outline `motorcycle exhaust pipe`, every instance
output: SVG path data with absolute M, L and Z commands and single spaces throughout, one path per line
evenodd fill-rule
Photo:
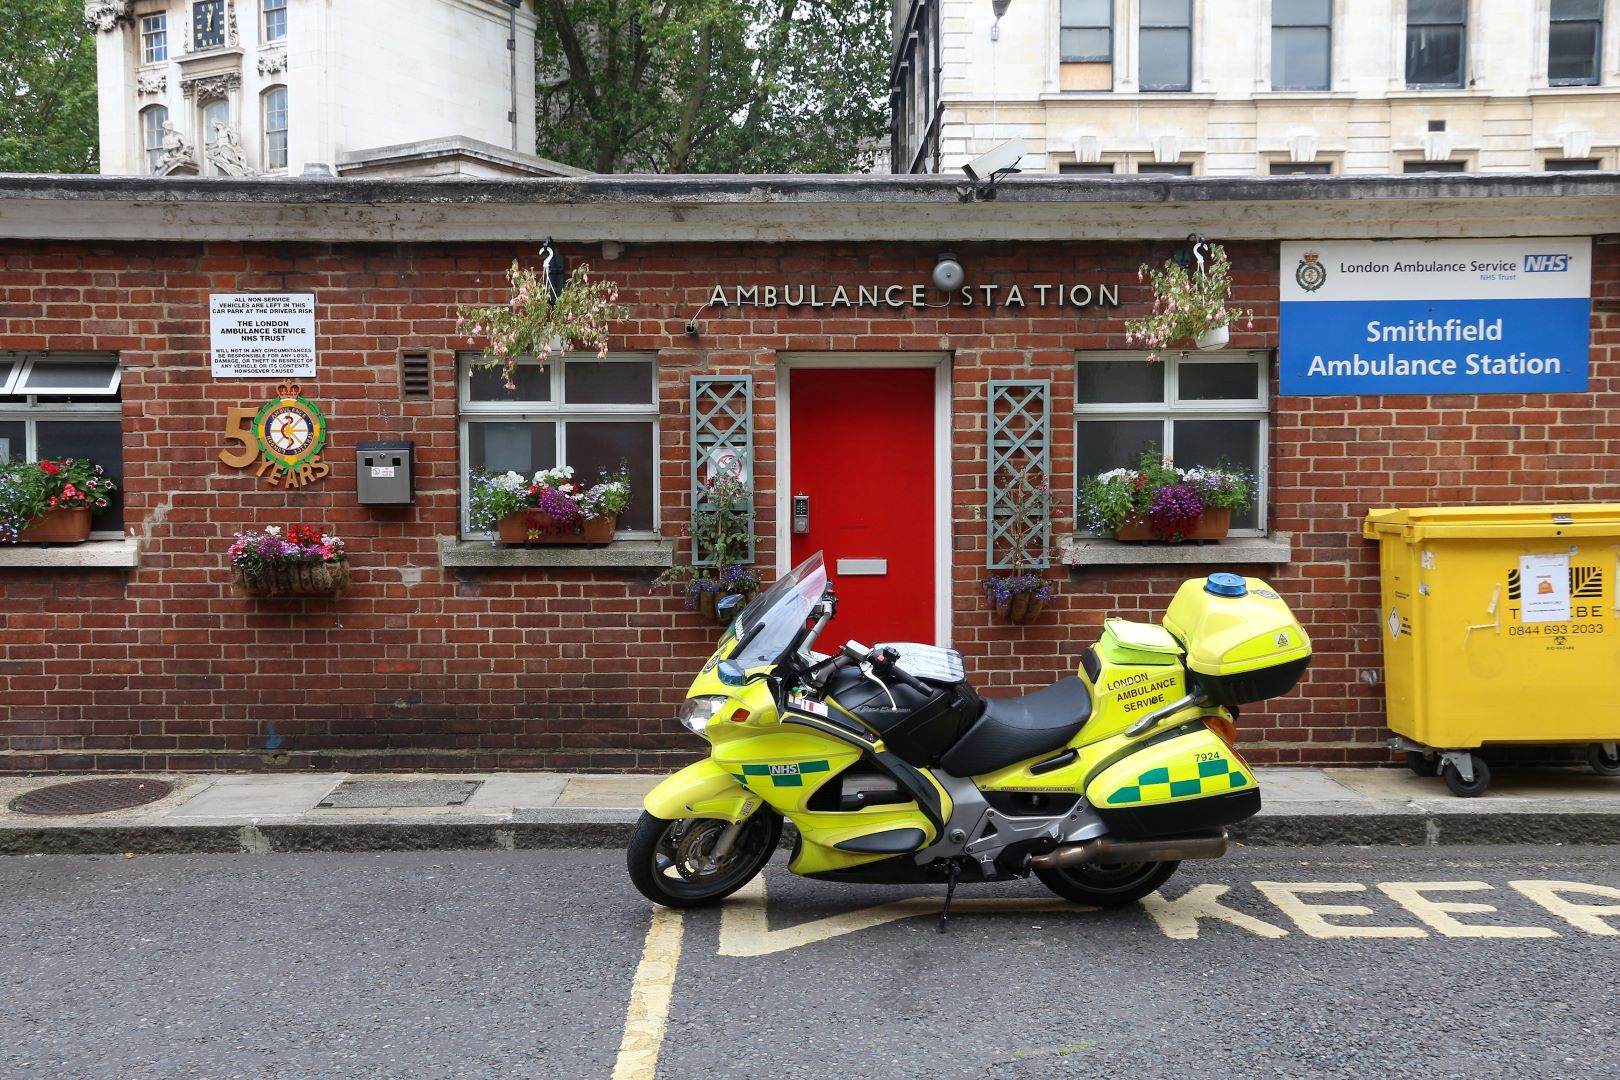
M 1120 840 L 1105 836 L 1062 847 L 1047 853 L 1028 857 L 1025 868 L 1050 870 L 1088 863 L 1127 863 L 1173 861 L 1219 858 L 1227 852 L 1229 836 L 1224 828 L 1215 832 L 1188 836 L 1134 841 Z

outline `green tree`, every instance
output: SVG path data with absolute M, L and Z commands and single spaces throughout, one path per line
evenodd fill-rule
M 887 0 L 537 0 L 537 100 L 539 153 L 599 172 L 732 173 L 865 171 L 886 132 L 891 10 Z
M 0 172 L 95 172 L 98 159 L 96 65 L 94 35 L 85 25 L 83 0 L 8 0 L 0 5 Z

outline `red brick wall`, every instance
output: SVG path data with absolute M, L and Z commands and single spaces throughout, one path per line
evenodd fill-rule
M 137 571 L 0 569 L 0 769 L 441 768 L 655 769 L 687 759 L 695 743 L 669 719 L 718 630 L 651 583 L 654 570 L 443 569 L 437 543 L 457 527 L 454 305 L 498 300 L 504 267 L 533 247 L 207 244 L 30 245 L 0 244 L 0 349 L 116 350 L 124 363 L 126 521 L 143 548 Z M 1107 614 L 1156 619 L 1181 579 L 1207 568 L 1053 570 L 1058 593 L 1038 623 L 1011 627 L 985 608 L 981 596 L 985 394 L 992 377 L 1052 380 L 1053 484 L 1062 529 L 1071 528 L 1073 350 L 1125 347 L 1120 321 L 1145 306 L 1135 267 L 1168 254 L 1168 245 L 1035 244 L 957 245 L 975 283 L 1107 279 L 1120 285 L 1121 309 L 709 310 L 695 343 L 682 326 L 717 284 L 925 281 L 938 250 L 932 245 L 633 245 L 612 262 L 590 247 L 563 250 L 621 284 L 632 311 L 613 347 L 659 351 L 664 534 L 676 537 L 686 516 L 689 376 L 740 371 L 753 375 L 762 566 L 775 565 L 775 353 L 779 350 L 948 350 L 953 352 L 955 643 L 990 693 L 1032 689 L 1070 671 Z M 1590 394 L 1273 399 L 1271 527 L 1295 535 L 1291 565 L 1238 568 L 1267 577 L 1291 602 L 1317 644 L 1312 670 L 1293 695 L 1245 712 L 1241 726 L 1256 761 L 1384 762 L 1376 548 L 1358 535 L 1366 508 L 1469 501 L 1620 500 L 1620 313 L 1595 313 Z M 328 415 L 331 477 L 301 490 L 275 488 L 217 461 L 225 408 L 267 401 L 273 383 L 211 378 L 208 357 L 209 292 L 307 291 L 317 294 L 319 374 L 304 390 Z M 356 582 L 342 600 L 264 601 L 231 595 L 224 552 L 234 531 L 302 519 L 335 527 L 349 544 Z M 373 437 L 415 440 L 418 496 L 410 508 L 360 507 L 354 497 L 354 444 Z M 1253 327 L 1233 335 L 1233 348 L 1276 345 L 1276 246 L 1232 243 L 1240 303 L 1257 311 Z M 400 349 L 432 352 L 433 399 L 402 402 L 396 372 Z M 1597 243 L 1594 296 L 1620 306 L 1620 242 Z

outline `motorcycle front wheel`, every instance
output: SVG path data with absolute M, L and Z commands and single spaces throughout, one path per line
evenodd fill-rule
M 1158 889 L 1179 868 L 1179 861 L 1113 864 L 1088 863 L 1066 868 L 1046 869 L 1035 868 L 1034 873 L 1045 886 L 1058 895 L 1079 904 L 1101 907 L 1119 906 L 1136 901 Z
M 668 907 L 685 908 L 717 902 L 743 886 L 762 870 L 774 852 L 782 831 L 782 817 L 768 808 L 761 808 L 743 824 L 728 852 L 717 860 L 712 854 L 729 823 L 719 819 L 701 818 L 665 820 L 643 811 L 633 830 L 627 850 L 627 868 L 633 884 L 648 899 Z

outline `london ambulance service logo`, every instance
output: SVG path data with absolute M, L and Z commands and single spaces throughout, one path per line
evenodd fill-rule
M 1300 288 L 1307 292 L 1316 292 L 1325 282 L 1327 274 L 1325 268 L 1320 261 L 1319 252 L 1309 251 L 1304 254 L 1296 268 L 1295 279 Z

